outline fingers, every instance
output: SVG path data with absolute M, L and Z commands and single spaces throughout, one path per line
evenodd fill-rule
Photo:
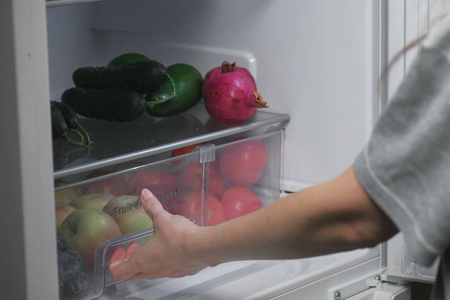
M 151 219 L 153 220 L 155 215 L 165 211 L 158 199 L 147 189 L 143 189 L 141 193 L 141 202 L 144 208 L 144 209 Z
M 137 259 L 141 254 L 139 253 L 141 249 L 137 243 L 131 243 L 126 250 L 117 250 L 111 258 L 109 268 L 112 277 L 115 281 L 134 280 L 140 279 L 146 277 L 143 273 L 140 273 L 139 265 L 136 263 Z M 153 221 L 156 215 L 163 213 L 167 213 L 157 198 L 147 189 L 143 189 L 140 196 L 142 205 L 145 211 Z
M 128 246 L 126 251 L 124 247 L 120 246 L 114 250 L 110 260 L 109 267 L 110 272 L 114 280 L 119 282 L 128 279 L 136 273 L 136 270 L 133 268 L 134 264 L 128 261 L 134 253 L 139 249 L 139 245 L 134 242 Z

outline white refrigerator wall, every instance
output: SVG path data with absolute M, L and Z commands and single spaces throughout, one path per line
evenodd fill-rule
M 193 63 L 204 75 L 209 70 L 220 65 L 223 60 L 236 61 L 239 66 L 247 67 L 256 78 L 259 91 L 274 112 L 288 112 L 292 117 L 286 132 L 284 179 L 285 190 L 294 191 L 307 185 L 328 179 L 336 175 L 351 164 L 369 135 L 375 117 L 378 113 L 378 100 L 374 95 L 373 87 L 379 76 L 380 53 L 380 18 L 382 7 L 380 1 L 343 0 L 326 0 L 322 1 L 294 0 L 275 1 L 271 0 L 222 1 L 216 0 L 183 1 L 177 0 L 154 1 L 132 0 L 126 2 L 118 0 L 110 0 L 99 3 L 48 9 L 49 49 L 51 91 L 59 91 L 71 86 L 71 74 L 79 66 L 105 65 L 113 56 L 126 52 L 141 52 L 167 65 L 179 62 Z

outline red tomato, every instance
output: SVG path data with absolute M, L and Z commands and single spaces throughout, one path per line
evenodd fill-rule
M 182 187 L 188 187 L 194 191 L 203 190 L 203 164 L 195 162 L 191 162 L 191 163 L 177 173 L 177 186 Z M 209 170 L 209 180 L 208 187 L 210 193 L 217 197 L 221 196 L 225 188 L 225 183 L 219 172 L 216 168 L 212 167 Z
M 220 156 L 219 165 L 220 172 L 225 179 L 226 180 L 233 185 L 248 187 L 257 182 L 261 176 L 266 164 L 267 158 L 267 152 L 265 147 L 260 141 L 248 141 L 232 145 L 225 148 Z
M 139 195 L 144 188 L 148 189 L 157 197 L 168 194 L 175 189 L 175 175 L 169 172 L 155 171 L 150 170 L 146 169 L 142 169 L 132 173 L 129 177 L 128 181 L 129 191 L 130 194 Z
M 196 147 L 200 145 L 204 144 L 206 143 L 200 143 L 192 145 L 191 145 L 176 149 L 172 151 L 171 156 L 172 157 L 174 157 L 189 153 L 191 153 L 195 148 Z
M 171 157 L 174 157 L 186 154 L 188 154 L 194 151 L 194 149 L 198 146 L 206 144 L 206 142 L 202 142 L 204 143 L 200 143 L 192 145 L 191 145 L 173 150 L 171 154 Z M 177 166 L 182 164 L 185 160 L 184 159 L 178 159 L 180 160 L 175 160 L 171 163 L 176 166 Z M 210 161 L 210 167 L 215 168 L 217 168 L 216 163 L 216 161 L 212 161 L 211 163 Z
M 82 189 L 84 194 L 97 193 L 110 193 L 116 196 L 127 194 L 128 187 L 125 178 L 121 175 L 110 177 L 105 179 L 86 184 Z M 105 170 L 100 170 L 90 173 L 85 179 L 89 179 L 97 177 L 108 174 L 112 173 L 115 171 Z
M 202 193 L 199 191 L 195 191 L 185 195 L 177 200 L 177 206 L 176 210 L 177 214 L 196 220 L 196 223 L 199 224 L 201 219 L 203 206 L 202 201 Z M 221 223 L 226 220 L 225 215 L 224 208 L 221 202 L 213 195 L 209 193 L 208 196 L 206 223 L 207 226 L 213 226 Z
M 229 220 L 248 214 L 261 208 L 262 204 L 258 196 L 248 189 L 243 187 L 233 186 L 235 187 L 231 187 L 225 191 L 221 199 L 224 208 L 225 214 L 226 219 Z

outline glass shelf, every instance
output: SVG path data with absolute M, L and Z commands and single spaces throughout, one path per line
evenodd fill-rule
M 54 178 L 56 179 L 74 175 L 154 156 L 158 154 L 167 154 L 171 150 L 198 143 L 215 141 L 238 134 L 253 132 L 263 132 L 272 126 L 284 128 L 289 120 L 289 114 L 280 114 L 267 112 L 260 110 L 247 122 L 234 126 L 222 124 L 212 119 L 205 110 L 204 105 L 200 102 L 197 106 L 183 114 L 165 118 L 156 118 L 146 114 L 133 121 L 124 123 L 110 122 L 85 118 L 80 120 L 82 125 L 89 133 L 93 143 L 90 147 L 83 147 L 75 146 L 63 140 L 57 140 L 53 142 L 54 161 Z M 156 156 L 155 160 L 161 159 Z
M 46 0 L 46 6 L 47 8 L 63 6 L 70 5 L 81 4 L 93 2 L 99 2 L 104 0 Z

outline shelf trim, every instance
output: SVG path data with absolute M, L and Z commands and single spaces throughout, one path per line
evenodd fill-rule
M 69 5 L 83 4 L 93 2 L 99 2 L 104 0 L 55 0 L 51 1 L 47 0 L 46 3 L 46 7 L 48 8 L 64 6 Z

